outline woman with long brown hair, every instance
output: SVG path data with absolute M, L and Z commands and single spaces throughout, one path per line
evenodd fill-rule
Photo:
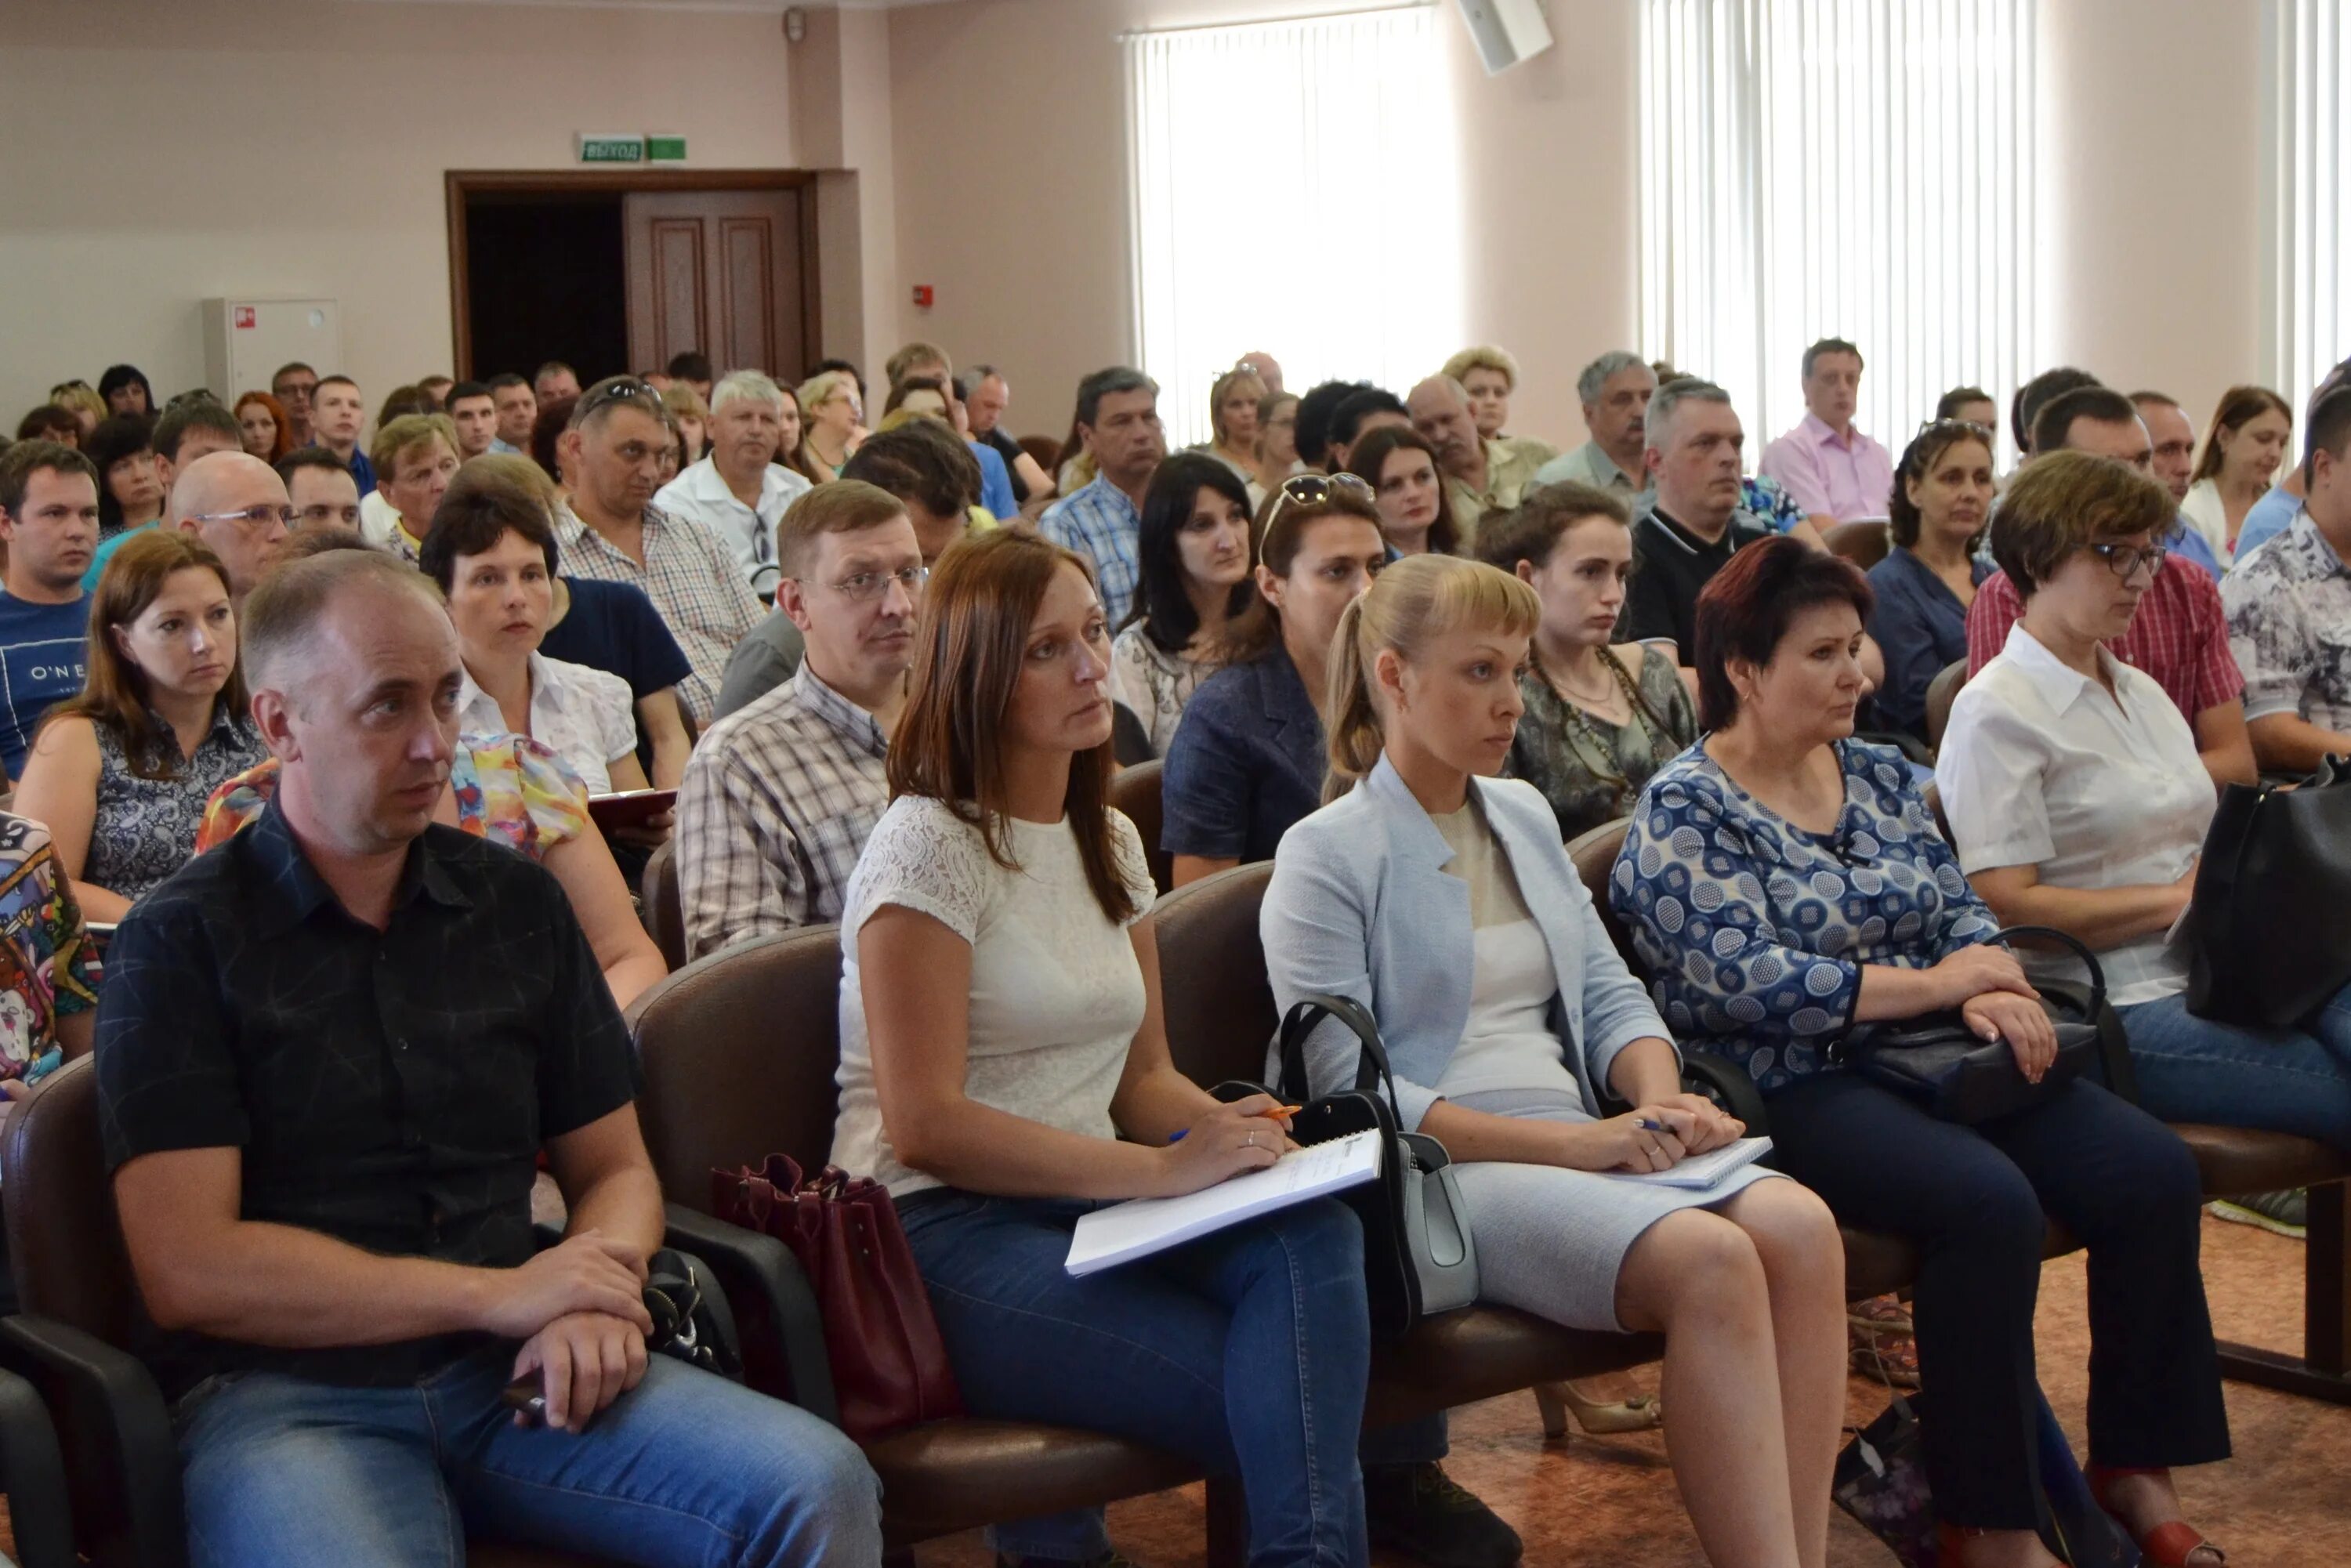
M 225 567 L 202 540 L 181 530 L 157 528 L 127 539 L 108 562 L 93 596 L 83 693 L 52 711 L 38 732 L 16 795 L 15 810 L 49 825 L 55 854 L 88 918 L 112 922 L 189 860 L 207 797 L 216 786 L 266 758 L 266 747 L 249 719 L 238 658 L 236 622 Z
M 2254 384 L 2229 387 L 2216 409 L 2179 512 L 2189 524 L 2205 538 L 2224 567 L 2233 561 L 2237 538 L 2248 512 L 2266 493 L 2290 443 L 2294 421 L 2291 406 L 2275 392 Z
M 882 1181 L 897 1202 L 967 1405 L 976 1416 L 1097 1429 L 1179 1452 L 1216 1473 L 1246 1474 L 1252 1564 L 1364 1562 L 1366 1523 L 1355 1457 L 1370 1346 L 1358 1226 L 1344 1207 L 1323 1199 L 1214 1233 L 1146 1265 L 1071 1279 L 1063 1268 L 1076 1219 L 1103 1200 L 1185 1194 L 1275 1162 L 1287 1140 L 1270 1097 L 1221 1104 L 1173 1066 L 1161 1019 L 1151 880 L 1134 826 L 1105 802 L 1113 756 L 1109 632 L 1085 559 L 1034 537 L 1005 531 L 950 549 L 925 594 L 907 705 L 889 750 L 892 802 L 871 836 L 844 897 L 838 1164 Z M 998 1548 L 1018 1559 L 1024 1529 L 1001 1531 Z M 1076 1555 L 1107 1552 L 1098 1531 Z

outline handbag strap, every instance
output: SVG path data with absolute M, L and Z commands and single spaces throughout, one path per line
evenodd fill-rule
M 1309 1034 L 1325 1018 L 1335 1019 L 1358 1038 L 1360 1049 L 1353 1089 L 1366 1092 L 1384 1083 L 1392 1113 L 1401 1113 L 1390 1064 L 1375 1024 L 1367 1009 L 1348 998 L 1311 993 L 1303 997 L 1287 1011 L 1280 1030 L 1280 1092 L 1286 1100 L 1303 1105 L 1311 1096 L 1304 1060 L 1304 1044 Z
M 2070 949 L 2082 960 L 2089 974 L 2092 988 L 2087 1022 L 2095 1024 L 2105 1005 L 2106 987 L 2103 968 L 2094 953 L 2082 942 L 2068 933 L 2051 926 L 2026 925 L 2004 927 L 1988 939 L 1993 943 L 2005 943 L 2014 938 L 2026 936 L 2053 941 Z

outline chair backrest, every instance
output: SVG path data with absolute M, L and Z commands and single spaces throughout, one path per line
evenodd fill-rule
M 4 1199 L 11 1265 L 23 1310 L 58 1320 L 119 1347 L 129 1344 L 137 1311 L 134 1284 L 121 1237 L 103 1153 L 94 1059 L 83 1058 L 49 1074 L 15 1112 L 0 1146 L 0 1199 Z
M 1855 520 L 1833 525 L 1823 533 L 1823 541 L 1831 552 L 1850 560 L 1865 571 L 1885 559 L 1890 550 L 1891 543 L 1887 524 L 1878 520 Z
M 1270 862 L 1232 867 L 1160 898 L 1152 915 L 1159 952 L 1163 1010 L 1172 1058 L 1177 1069 L 1205 1088 L 1230 1079 L 1264 1081 L 1267 1050 L 1279 1021 L 1267 976 L 1259 928 L 1259 912 L 1273 868 Z
M 1034 459 L 1050 480 L 1055 478 L 1061 443 L 1050 435 L 1029 435 L 1018 438 L 1018 444 L 1025 454 Z
M 1634 975 L 1646 978 L 1646 973 L 1635 954 L 1629 934 L 1612 907 L 1609 885 L 1614 868 L 1627 836 L 1632 819 L 1625 818 L 1604 823 L 1577 837 L 1566 845 L 1568 853 L 1593 900 L 1614 946 Z
M 1111 779 L 1107 802 L 1132 820 L 1144 843 L 1153 881 L 1160 895 L 1172 890 L 1172 857 L 1160 848 L 1162 823 L 1162 761 L 1155 759 L 1119 768 Z
M 1930 680 L 1926 695 L 1925 720 L 1927 739 L 1930 747 L 1938 747 L 1946 732 L 1956 696 L 1968 679 L 1969 663 L 1963 658 L 1944 667 Z
M 831 1144 L 837 1099 L 838 1006 L 841 965 L 838 929 L 829 925 L 800 929 L 729 947 L 694 962 L 644 992 L 628 1011 L 643 1073 L 638 1113 L 664 1196 L 694 1210 L 708 1211 L 710 1170 L 759 1163 L 770 1153 L 788 1154 L 811 1174 L 823 1166 Z
M 642 873 L 639 892 L 643 921 L 672 973 L 683 968 L 687 962 L 682 912 L 682 902 L 674 857 L 676 841 L 674 835 L 654 848 Z

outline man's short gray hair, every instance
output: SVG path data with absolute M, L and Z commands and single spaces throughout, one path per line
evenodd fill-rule
M 779 385 L 768 375 L 755 370 L 738 370 L 728 373 L 714 386 L 708 407 L 714 416 L 729 402 L 739 401 L 757 402 L 771 407 L 780 416 L 784 402 L 784 394 Z
M 1139 392 L 1147 392 L 1155 398 L 1160 389 L 1156 382 L 1138 370 L 1124 366 L 1113 366 L 1092 373 L 1081 381 L 1076 400 L 1076 419 L 1078 423 L 1091 427 L 1098 423 L 1100 403 L 1107 396 Z
M 299 674 L 294 661 L 306 658 L 318 630 L 337 596 L 347 588 L 360 587 L 413 593 L 439 611 L 442 602 L 432 580 L 397 556 L 379 549 L 337 549 L 287 562 L 266 574 L 238 615 L 238 628 L 248 682 L 252 689 L 291 690 L 286 683 Z
M 1690 400 L 1729 406 L 1733 401 L 1728 392 L 1717 385 L 1694 377 L 1683 377 L 1663 382 L 1651 395 L 1645 416 L 1644 437 L 1648 447 L 1662 447 L 1661 436 L 1680 404 Z
M 1646 369 L 1646 363 L 1636 355 L 1628 350 L 1611 350 L 1599 356 L 1583 370 L 1577 380 L 1577 391 L 1581 402 L 1591 403 L 1598 402 L 1609 379 L 1622 371 L 1638 366 Z

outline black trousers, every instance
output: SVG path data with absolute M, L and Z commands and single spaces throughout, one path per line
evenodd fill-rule
M 1926 1466 L 1939 1517 L 1984 1529 L 2032 1529 L 2042 1512 L 2036 1478 L 2033 1322 L 2046 1216 L 2061 1220 L 2088 1249 L 2091 1458 L 2112 1467 L 2179 1467 L 2226 1458 L 2230 1447 L 2218 1361 L 2199 1268 L 2200 1177 L 2187 1147 L 2163 1124 L 2095 1084 L 2078 1081 L 2025 1113 L 1970 1128 L 1936 1120 L 1912 1102 L 1844 1071 L 1805 1078 L 1771 1096 L 1768 1107 L 1778 1166 L 1818 1193 L 1844 1224 L 1910 1238 L 1923 1254 L 1913 1302 L 1925 1402 L 1922 1423 Z

